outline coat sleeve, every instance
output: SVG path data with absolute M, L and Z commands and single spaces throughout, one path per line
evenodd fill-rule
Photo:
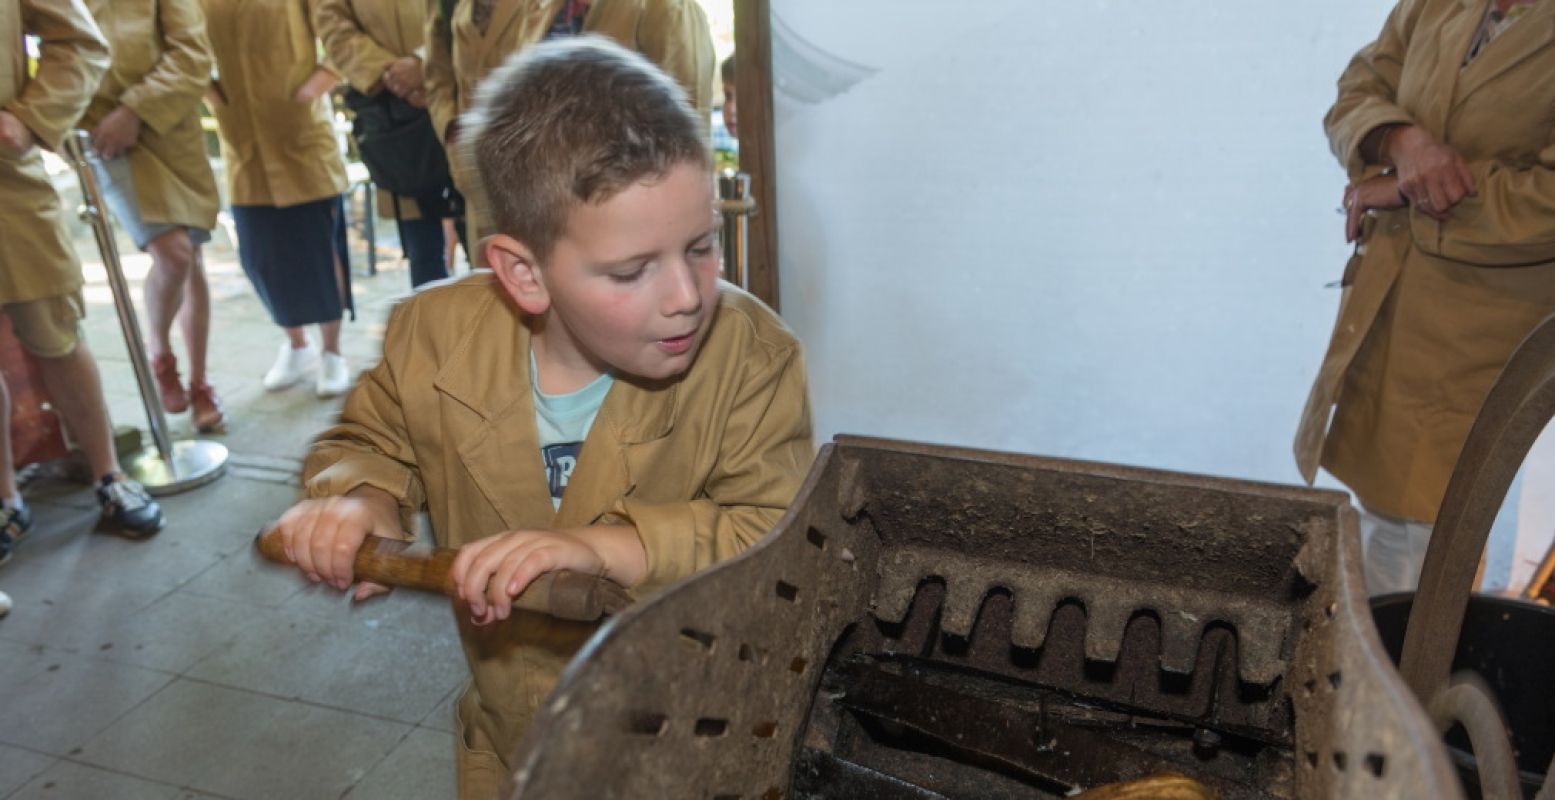
M 785 357 L 774 361 L 746 379 L 729 415 L 717 463 L 705 486 L 705 496 L 685 503 L 646 503 L 627 497 L 618 502 L 610 518 L 635 525 L 647 556 L 647 575 L 635 592 L 646 594 L 747 549 L 774 526 L 798 492 L 814 457 L 810 415 L 803 357 L 796 343 Z
M 1540 152 L 1535 165 L 1518 167 L 1495 161 L 1478 161 L 1470 164 L 1477 193 L 1464 198 L 1453 210 L 1447 220 L 1440 222 L 1415 210 L 1410 210 L 1411 232 L 1415 245 L 1424 252 L 1451 260 L 1482 267 L 1516 267 L 1555 262 L 1555 129 L 1550 140 Z
M 1421 0 L 1401 0 L 1388 17 L 1377 39 L 1356 53 L 1338 81 L 1338 98 L 1325 116 L 1324 125 L 1333 151 L 1351 178 L 1358 176 L 1366 165 L 1360 153 L 1360 147 L 1367 134 L 1379 126 L 1389 124 L 1413 124 L 1413 118 L 1396 103 L 1396 93 L 1410 40 L 1424 4 Z
M 316 41 L 321 36 L 320 17 L 320 9 L 324 0 L 301 0 L 302 6 L 309 31 Z M 326 50 L 321 57 L 315 56 L 315 67 L 327 70 L 343 80 L 350 80 L 341 67 L 335 62 L 331 53 Z
M 316 29 L 330 60 L 342 71 L 352 87 L 365 94 L 378 83 L 385 69 L 396 59 L 395 55 L 376 41 L 363 29 L 350 0 L 318 0 L 316 11 Z
M 108 44 L 82 0 L 21 0 L 23 31 L 39 37 L 40 57 L 36 73 L 18 96 L 4 107 L 30 129 L 41 145 L 57 151 L 70 129 L 77 124 L 96 91 L 98 84 L 110 64 Z
M 338 423 L 322 433 L 315 441 L 304 462 L 303 481 L 307 497 L 339 496 L 365 484 L 384 491 L 398 498 L 401 524 L 407 532 L 413 530 L 414 517 L 425 506 L 425 493 L 401 403 L 399 376 L 401 359 L 409 352 L 415 329 L 413 304 L 401 303 L 391 315 L 385 335 L 384 356 L 378 365 L 363 375 L 345 401 Z
M 694 108 L 706 119 L 711 109 L 715 56 L 708 22 L 700 6 L 690 0 L 649 0 L 638 33 L 637 49 L 677 81 L 685 89 Z
M 423 67 L 423 76 L 429 111 L 436 133 L 440 139 L 446 139 L 447 128 L 457 115 L 457 85 L 452 62 L 452 41 L 450 24 L 439 5 L 434 3 L 428 10 L 424 40 L 425 56 Z
M 162 52 L 151 70 L 138 83 L 126 88 L 119 101 L 134 111 L 148 127 L 161 134 L 188 116 L 197 106 L 210 81 L 212 53 L 199 0 L 158 0 L 158 27 L 162 34 Z

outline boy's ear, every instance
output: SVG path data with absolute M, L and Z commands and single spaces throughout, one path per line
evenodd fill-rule
M 480 245 L 485 251 L 487 263 L 508 295 L 524 312 L 534 315 L 541 315 L 549 308 L 550 299 L 533 252 L 521 242 L 506 234 L 496 234 L 483 240 Z

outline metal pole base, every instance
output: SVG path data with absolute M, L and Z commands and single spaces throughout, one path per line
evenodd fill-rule
M 124 473 L 144 486 L 150 495 L 159 496 L 174 494 L 196 488 L 216 480 L 224 473 L 228 458 L 228 449 L 220 443 L 201 440 L 182 440 L 173 443 L 171 468 L 162 458 L 156 446 L 145 448 L 124 460 L 121 466 Z

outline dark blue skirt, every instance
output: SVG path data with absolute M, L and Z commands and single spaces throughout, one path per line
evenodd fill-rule
M 345 309 L 355 310 L 351 301 L 350 272 L 342 197 L 336 196 L 291 206 L 232 205 L 232 211 L 236 227 L 241 265 L 276 325 L 287 328 L 341 320 Z M 333 262 L 337 256 L 342 267 L 339 281 Z

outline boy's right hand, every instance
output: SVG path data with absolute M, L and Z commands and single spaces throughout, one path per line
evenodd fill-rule
M 367 535 L 396 539 L 407 538 L 398 520 L 397 502 L 387 493 L 371 489 L 382 497 L 357 491 L 348 496 L 311 499 L 299 503 L 283 514 L 275 527 L 284 545 L 286 556 L 312 581 L 325 582 L 344 592 L 353 582 L 353 561 Z M 358 601 L 390 591 L 388 586 L 363 581 L 357 588 L 354 597 Z

